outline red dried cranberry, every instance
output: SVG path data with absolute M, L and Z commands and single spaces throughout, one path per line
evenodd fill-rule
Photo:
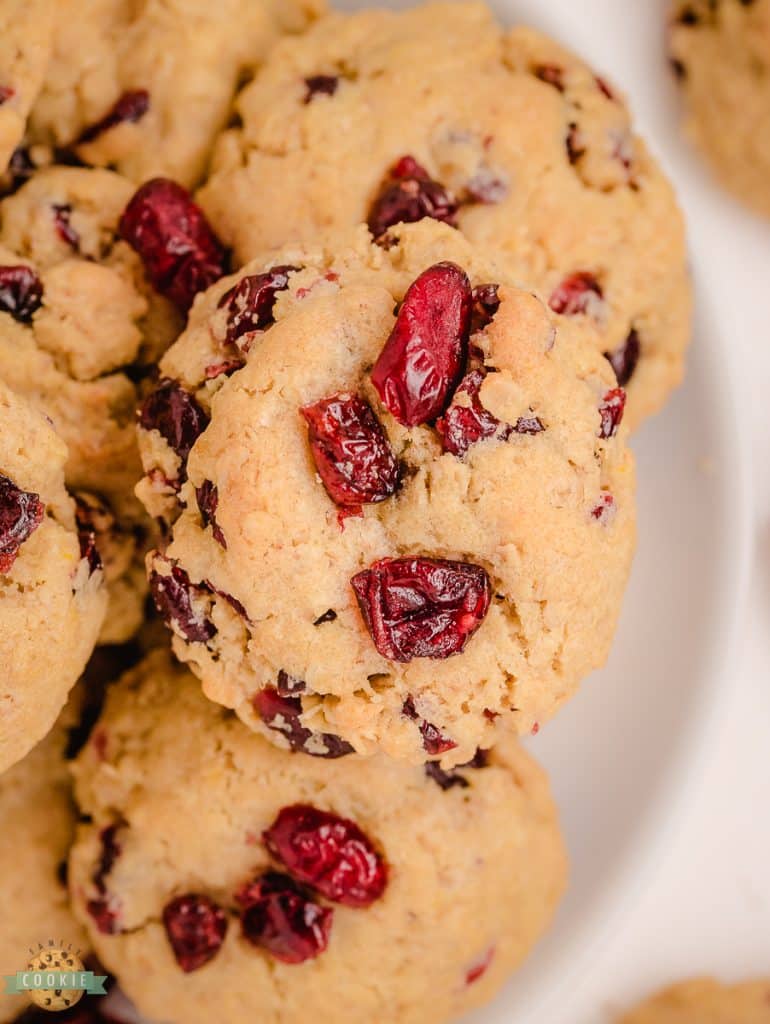
M 219 952 L 224 940 L 228 924 L 226 915 L 222 908 L 206 896 L 195 894 L 185 894 L 170 901 L 163 909 L 163 923 L 177 963 L 185 973 L 194 971 L 206 964 Z
M 594 80 L 599 91 L 609 100 L 614 101 L 615 97 L 614 93 L 609 83 L 601 76 L 595 74 Z
M 15 89 L 9 86 L 0 85 L 0 105 L 5 103 L 15 95 Z
M 560 92 L 564 92 L 563 70 L 560 66 L 553 64 L 543 64 L 535 67 L 534 72 L 537 78 L 555 88 Z
M 206 643 L 217 633 L 216 627 L 194 604 L 195 599 L 210 594 L 209 588 L 203 585 L 196 585 L 191 582 L 188 574 L 179 566 L 172 566 L 170 575 L 162 575 L 155 570 L 151 570 L 149 578 L 149 587 L 157 610 L 169 628 L 175 629 L 188 642 Z
M 277 293 L 288 288 L 290 274 L 300 268 L 286 265 L 274 267 L 263 273 L 244 277 L 220 298 L 217 308 L 228 307 L 228 315 L 225 342 L 236 345 L 242 352 L 248 352 L 253 339 L 247 337 L 242 343 L 240 339 L 245 335 L 264 330 L 274 323 L 273 312 Z
M 333 917 L 333 909 L 320 906 L 302 891 L 289 876 L 270 871 L 244 888 L 239 895 L 239 900 L 243 905 L 241 924 L 244 938 L 255 946 L 265 949 L 277 959 L 287 964 L 298 964 L 318 956 L 327 948 Z
M 391 168 L 379 194 L 372 204 L 368 218 L 368 226 L 373 236 L 378 239 L 390 227 L 400 223 L 413 223 L 427 217 L 455 226 L 458 203 L 450 191 L 437 181 L 433 180 L 425 169 L 412 156 L 404 156 Z
M 70 204 L 54 204 L 52 206 L 55 228 L 60 239 L 78 253 L 80 244 L 80 237 L 78 233 L 70 223 L 71 214 L 72 210 Z
M 585 153 L 585 147 L 577 124 L 573 122 L 568 125 L 568 129 L 565 142 L 568 158 L 571 164 L 575 165 Z
M 13 152 L 5 175 L 0 176 L 0 197 L 15 193 L 24 183 L 30 179 L 37 169 L 37 166 L 33 160 L 27 147 L 20 146 Z
M 339 80 L 338 76 L 319 74 L 305 78 L 306 92 L 304 102 L 307 106 L 316 95 L 324 95 L 333 96 L 336 92 L 339 84 Z
M 23 323 L 29 323 L 32 319 L 33 315 L 42 305 L 43 289 L 42 281 L 32 268 L 22 265 L 0 266 L 0 312 L 8 313 L 16 320 Z
M 622 388 L 617 388 L 609 391 L 605 394 L 599 408 L 601 423 L 598 436 L 603 439 L 609 439 L 616 435 L 623 418 L 626 401 L 626 391 Z
M 150 281 L 158 292 L 170 299 L 183 313 L 188 311 L 196 294 L 217 281 L 226 271 L 226 251 L 215 235 L 203 213 L 183 187 L 169 179 L 155 178 L 142 185 L 129 202 L 120 219 L 119 230 L 124 240 L 138 252 Z
M 402 425 L 411 426 L 433 421 L 443 412 L 460 377 L 466 359 L 471 321 L 472 296 L 469 280 L 464 271 L 453 263 L 443 262 L 426 269 L 410 286 L 400 307 L 395 325 L 372 371 L 371 379 L 384 405 Z
M 303 725 L 300 720 L 302 709 L 301 699 L 272 687 L 266 687 L 256 693 L 252 701 L 256 712 L 267 727 L 283 734 L 292 750 L 327 759 L 335 759 L 353 753 L 354 749 L 348 742 L 333 734 L 314 732 Z M 295 688 L 292 693 L 302 692 Z M 289 678 L 284 672 L 285 678 Z
M 592 517 L 602 525 L 606 526 L 609 525 L 616 515 L 617 509 L 613 495 L 607 493 L 602 495 L 600 500 L 591 512 Z
M 549 307 L 558 314 L 573 315 L 591 313 L 603 296 L 601 287 L 593 274 L 585 271 L 578 271 L 566 277 L 554 290 L 549 299 Z
M 384 658 L 405 663 L 416 657 L 445 658 L 461 652 L 481 624 L 489 608 L 491 589 L 488 573 L 480 566 L 463 562 L 416 557 L 381 560 L 352 578 L 352 583 L 363 617 L 378 651 Z
M 96 925 L 98 931 L 104 934 L 115 934 L 119 932 L 118 916 L 111 900 L 105 897 L 101 897 L 96 899 L 88 900 L 86 905 L 86 909 Z
M 22 545 L 38 527 L 42 521 L 44 513 L 44 506 L 37 494 L 21 490 L 7 477 L 0 474 L 0 573 L 7 573 L 13 565 Z
M 197 439 L 209 424 L 208 416 L 191 393 L 182 388 L 176 381 L 164 379 L 145 400 L 139 411 L 138 420 L 141 427 L 146 430 L 157 430 L 181 460 L 180 479 L 185 479 L 187 458 Z
M 399 480 L 399 467 L 381 425 L 369 404 L 361 397 L 341 392 L 300 410 L 308 425 L 310 446 L 316 467 L 329 497 L 340 507 L 353 512 L 360 512 L 362 504 L 382 502 L 396 491 Z
M 460 772 L 470 769 L 480 769 L 486 767 L 488 763 L 487 752 L 479 748 L 473 758 L 467 763 L 448 771 L 442 769 L 437 761 L 426 762 L 424 767 L 426 775 L 444 791 L 450 790 L 454 787 L 466 788 L 470 787 L 470 781 Z
M 500 300 L 498 292 L 499 285 L 491 283 L 476 286 L 472 292 L 472 311 L 471 332 L 475 333 L 482 330 L 492 322 L 500 306 Z
M 387 871 L 385 863 L 368 838 L 354 822 L 306 804 L 297 804 L 282 809 L 275 821 L 262 835 L 270 852 L 282 862 L 294 879 L 313 888 L 331 901 L 355 908 L 367 907 L 381 897 L 387 884 Z
M 445 415 L 436 422 L 436 428 L 441 437 L 443 450 L 459 457 L 463 456 L 471 446 L 481 440 L 492 437 L 499 432 L 505 433 L 506 429 L 510 434 L 510 427 L 504 424 L 484 408 L 479 397 L 479 392 L 487 373 L 483 368 L 478 368 L 466 375 L 461 382 Z M 463 395 L 470 399 L 470 404 L 463 404 L 457 401 Z
M 306 691 L 307 687 L 304 681 L 288 674 L 285 670 L 281 669 L 278 674 L 276 687 L 278 694 L 284 697 L 290 697 Z
M 74 145 L 89 143 L 114 127 L 122 123 L 136 123 L 148 112 L 150 105 L 150 96 L 148 91 L 143 89 L 125 91 L 105 115 L 95 123 L 85 128 Z
M 218 489 L 211 481 L 205 480 L 201 486 L 196 489 L 196 497 L 204 527 L 211 526 L 213 537 L 223 548 L 227 548 L 226 540 L 222 531 L 216 520 L 216 512 L 218 505 Z
M 423 741 L 423 746 L 427 753 L 434 756 L 439 755 L 455 748 L 457 744 L 442 733 L 438 727 L 425 719 L 420 717 L 415 707 L 412 697 L 410 696 L 403 702 L 402 713 L 409 719 L 418 722 Z
M 122 850 L 117 840 L 117 834 L 120 826 L 117 822 L 104 828 L 100 833 L 100 838 L 102 849 L 99 861 L 92 875 L 92 882 L 99 894 L 99 898 L 87 901 L 87 910 L 94 920 L 99 931 L 105 934 L 114 934 L 119 930 L 118 923 L 118 916 L 113 901 L 107 894 L 106 880 Z
M 622 345 L 613 352 L 605 354 L 615 373 L 618 384 L 622 387 L 626 387 L 633 375 L 638 364 L 641 349 L 639 336 L 637 330 L 632 328 Z
M 96 532 L 94 525 L 93 511 L 90 505 L 76 494 L 75 498 L 76 510 L 76 523 L 78 531 L 81 558 L 87 561 L 91 575 L 103 567 L 102 559 L 97 546 Z
M 491 963 L 494 957 L 495 952 L 495 948 L 491 947 L 466 973 L 466 984 L 470 985 L 479 980 L 485 974 Z

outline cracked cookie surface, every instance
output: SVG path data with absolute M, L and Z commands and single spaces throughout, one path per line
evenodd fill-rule
M 369 220 L 375 233 L 394 220 L 430 216 L 457 222 L 471 242 L 504 250 L 516 277 L 559 306 L 565 285 L 581 274 L 591 277 L 593 288 L 566 308 L 578 326 L 613 362 L 621 385 L 629 388 L 629 422 L 634 425 L 659 408 L 680 380 L 690 329 L 690 287 L 686 268 L 683 223 L 671 188 L 634 128 L 621 94 L 570 52 L 528 28 L 500 29 L 484 4 L 430 3 L 405 12 L 367 10 L 351 15 L 333 13 L 319 20 L 304 36 L 280 41 L 255 79 L 237 98 L 238 124 L 224 133 L 215 147 L 210 178 L 198 195 L 217 232 L 243 263 L 267 248 Z M 405 159 L 418 167 L 404 174 Z
M 436 1024 L 489 1000 L 544 930 L 564 889 L 565 853 L 545 774 L 515 741 L 503 743 L 475 766 L 457 771 L 454 784 L 441 786 L 423 770 L 380 757 L 322 762 L 281 751 L 245 729 L 236 717 L 204 699 L 192 674 L 159 651 L 111 688 L 104 711 L 74 768 L 79 808 L 93 820 L 79 828 L 69 867 L 75 905 L 99 957 L 146 1016 L 196 1023 L 217 1020 L 300 1024 L 310 1004 L 318 1023 L 376 1021 L 386 1024 Z M 303 932 L 314 914 L 325 928 L 314 947 Z M 278 913 L 281 898 L 305 907 L 302 919 Z
M 277 743 L 329 757 L 380 751 L 416 762 L 441 754 L 444 764 L 464 762 L 505 732 L 527 733 L 550 716 L 607 655 L 630 566 L 635 536 L 634 468 L 621 421 L 623 397 L 607 362 L 566 317 L 558 317 L 452 228 L 428 220 L 392 230 L 387 247 L 375 245 L 364 228 L 324 245 L 288 248 L 221 281 L 196 300 L 186 331 L 161 361 L 161 385 L 147 400 L 140 416 L 140 442 L 146 474 L 137 491 L 151 513 L 174 524 L 166 548 L 150 559 L 151 590 L 174 635 L 174 650 L 201 677 L 205 693 Z M 420 337 L 431 335 L 435 348 L 455 322 L 467 324 L 460 370 L 421 362 Z M 420 403 L 397 407 L 415 381 L 424 386 Z M 454 299 L 472 289 L 471 324 Z M 436 383 L 445 389 L 438 406 L 423 401 Z

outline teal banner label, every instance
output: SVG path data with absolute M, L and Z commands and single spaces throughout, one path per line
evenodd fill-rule
M 17 994 L 37 990 L 81 990 L 92 995 L 106 995 L 105 983 L 108 976 L 99 976 L 90 971 L 29 970 L 18 972 L 14 975 L 5 976 L 6 994 Z

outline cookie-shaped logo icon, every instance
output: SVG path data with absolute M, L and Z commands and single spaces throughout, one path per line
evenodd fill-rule
M 48 971 L 68 972 L 74 974 L 84 971 L 84 966 L 80 959 L 71 949 L 51 946 L 42 949 L 31 958 L 27 971 L 44 973 Z M 33 989 L 29 991 L 30 998 L 37 1007 L 50 1011 L 63 1011 L 73 1006 L 83 997 L 84 989 Z

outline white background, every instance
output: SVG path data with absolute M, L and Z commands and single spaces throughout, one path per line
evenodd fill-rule
M 732 445 L 751 457 L 755 543 L 751 581 L 741 631 L 712 754 L 665 853 L 644 880 L 645 891 L 637 895 L 621 928 L 596 950 L 590 968 L 566 1000 L 556 1024 L 594 1024 L 658 986 L 692 974 L 713 973 L 732 980 L 758 973 L 770 977 L 770 226 L 745 211 L 717 187 L 678 133 L 676 99 L 664 60 L 664 4 L 642 0 L 563 0 L 549 4 L 512 4 L 515 12 L 546 28 L 605 70 L 628 92 L 638 122 L 675 181 L 689 220 L 690 244 L 701 288 L 709 291 L 709 308 L 716 308 L 738 396 L 740 414 L 733 426 Z M 559 22 L 559 6 L 568 14 L 569 36 Z

